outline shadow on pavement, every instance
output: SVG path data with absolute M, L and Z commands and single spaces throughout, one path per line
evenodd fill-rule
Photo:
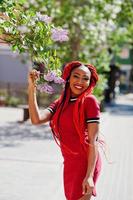
M 127 116 L 125 115 L 130 116 L 130 115 L 133 116 L 133 103 L 132 105 L 127 103 L 121 103 L 115 102 L 117 103 L 112 103 L 105 106 L 106 108 L 105 107 L 106 111 L 107 111 L 111 114 L 114 115 L 122 115 Z
M 27 123 L 27 122 L 22 124 L 15 122 L 5 122 L 7 123 L 0 124 L 0 147 L 15 147 L 21 145 L 23 141 L 34 140 L 44 140 L 48 139 L 49 140 L 53 139 L 53 138 L 52 134 L 48 125 L 43 125 L 35 126 Z

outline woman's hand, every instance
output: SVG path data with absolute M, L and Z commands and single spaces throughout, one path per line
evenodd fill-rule
M 92 193 L 94 186 L 93 177 L 88 177 L 90 178 L 84 178 L 82 185 L 83 191 L 83 195 L 85 195 L 92 194 Z
M 29 87 L 36 88 L 36 81 L 39 77 L 40 73 L 36 70 L 35 69 L 30 72 L 29 73 L 28 79 Z

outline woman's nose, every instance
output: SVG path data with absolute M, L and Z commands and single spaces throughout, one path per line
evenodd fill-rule
M 83 83 L 83 79 L 81 77 L 78 81 L 79 84 L 82 84 Z

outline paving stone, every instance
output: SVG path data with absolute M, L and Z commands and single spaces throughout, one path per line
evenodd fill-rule
M 23 123 L 18 123 L 22 116 L 22 109 L 17 109 L 0 107 L 0 172 L 0 200 L 65 200 L 63 192 L 63 182 L 62 178 L 63 168 L 63 160 L 59 148 L 54 141 L 48 124 L 39 126 L 31 125 L 30 121 Z M 101 135 L 103 135 L 107 144 L 107 152 L 109 152 L 108 157 L 112 163 L 108 162 L 101 150 L 102 157 L 103 161 L 102 172 L 97 185 L 97 190 L 98 196 L 94 199 L 101 200 L 133 200 L 133 158 L 132 151 L 133 153 L 133 94 L 121 96 L 111 105 L 107 107 L 106 112 L 101 114 Z

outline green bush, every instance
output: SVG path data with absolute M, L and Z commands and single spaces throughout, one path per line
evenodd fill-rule
M 19 98 L 11 96 L 10 98 L 9 95 L 6 99 L 6 105 L 8 106 L 17 107 L 21 102 Z

